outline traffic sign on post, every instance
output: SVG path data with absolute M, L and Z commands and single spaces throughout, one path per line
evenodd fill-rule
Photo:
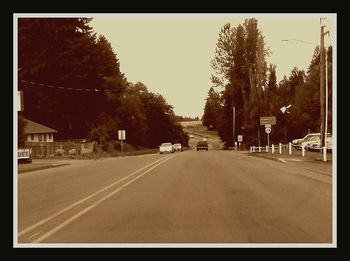
M 126 138 L 125 130 L 118 130 L 118 139 L 121 140 L 125 140 Z
M 123 154 L 123 140 L 127 139 L 126 138 L 126 131 L 124 130 L 118 130 L 118 139 L 121 140 L 121 151 Z
M 275 125 L 276 123 L 276 117 L 274 116 L 263 116 L 265 117 L 260 117 L 260 125 L 267 125 L 265 124 Z
M 267 127 L 266 126 L 265 131 L 268 135 L 271 131 L 271 128 Z
M 243 142 L 243 135 L 239 135 L 237 136 L 238 142 Z

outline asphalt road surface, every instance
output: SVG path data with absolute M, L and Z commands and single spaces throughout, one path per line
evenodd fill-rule
M 18 243 L 322 243 L 332 243 L 332 181 L 330 176 L 323 175 L 270 160 L 252 157 L 231 151 L 195 151 L 191 150 L 173 154 L 161 155 L 157 154 L 89 161 L 84 163 L 25 173 L 18 175 Z

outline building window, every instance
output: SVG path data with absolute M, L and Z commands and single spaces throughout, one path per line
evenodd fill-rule
M 31 141 L 34 141 L 34 134 L 32 133 L 31 135 L 30 133 Z
M 53 140 L 53 134 L 51 133 L 49 133 L 49 139 L 52 140 Z
M 38 137 L 39 142 L 43 141 L 42 140 L 42 134 L 40 133 L 39 132 Z

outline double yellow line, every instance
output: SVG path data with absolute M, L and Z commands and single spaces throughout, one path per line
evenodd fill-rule
M 171 155 L 153 162 L 149 164 L 144 167 L 139 169 L 107 186 L 88 196 L 70 205 L 61 210 L 38 222 L 24 229 L 18 233 L 18 238 L 23 237 L 28 239 L 35 238 L 34 240 L 28 240 L 34 243 L 39 243 L 43 241 L 61 229 L 100 204 L 104 201 L 111 197 L 115 194 L 119 192 L 129 185 L 149 172 L 155 168 L 169 160 L 178 155 Z M 72 209 L 81 205 L 88 200 L 98 196 L 99 195 L 104 192 L 129 178 L 132 178 L 121 186 L 110 192 L 75 214 L 70 217 L 63 222 L 41 235 L 41 231 L 34 233 L 30 233 L 37 229 L 47 224 L 51 221 Z

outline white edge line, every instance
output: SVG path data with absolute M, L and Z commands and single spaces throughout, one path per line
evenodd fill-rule
M 104 201 L 123 189 L 152 170 L 170 159 L 175 157 L 178 155 L 175 155 L 171 157 L 168 157 L 164 160 L 157 164 L 152 167 L 123 185 L 114 191 L 108 194 L 93 204 L 88 207 L 87 207 L 78 213 L 59 225 L 53 229 L 49 231 L 40 237 L 33 241 L 33 243 L 39 243 L 45 239 L 58 231 L 78 218 L 90 210 L 94 208 L 100 204 Z
M 23 230 L 18 233 L 17 237 L 19 237 L 29 232 L 39 226 L 55 218 L 65 212 L 80 204 L 89 199 L 104 191 L 117 184 L 128 178 L 133 175 L 156 163 L 162 160 L 164 160 L 164 158 L 162 158 L 149 164 L 142 168 L 137 170 L 125 177 L 115 182 L 84 198 L 55 213 L 48 217 L 34 224 Z M 165 158 L 166 159 L 170 157 Z

